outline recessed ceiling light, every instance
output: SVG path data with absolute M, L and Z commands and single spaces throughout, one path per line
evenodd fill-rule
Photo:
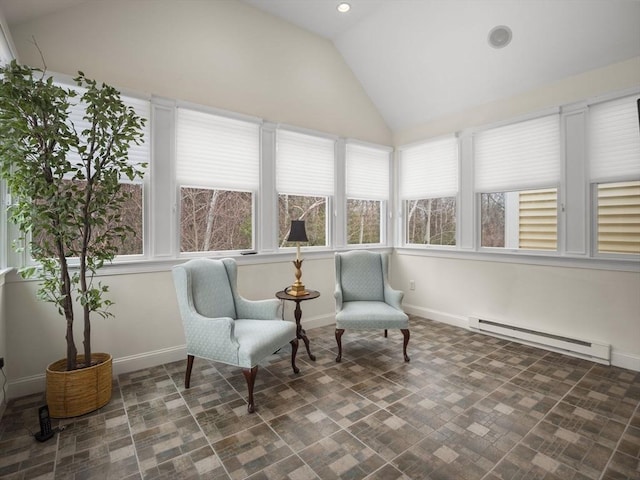
M 351 8 L 351 6 L 350 4 L 346 2 L 341 2 L 343 3 L 338 4 L 337 9 L 340 13 L 344 13 L 348 12 Z
M 488 39 L 490 46 L 497 49 L 502 48 L 506 46 L 511 42 L 512 38 L 512 31 L 508 26 L 500 25 L 495 27 L 489 32 Z

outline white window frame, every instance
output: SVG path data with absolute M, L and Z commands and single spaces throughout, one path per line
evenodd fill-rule
M 458 248 L 460 238 L 459 234 L 460 226 L 459 214 L 460 210 L 461 152 L 460 141 L 457 134 L 450 134 L 412 143 L 398 148 L 398 180 L 397 195 L 399 204 L 399 227 L 398 238 L 401 246 L 414 248 L 429 249 L 454 250 Z M 438 199 L 439 198 L 454 198 L 456 206 L 455 235 L 455 245 L 427 244 L 410 243 L 407 236 L 408 226 L 408 217 L 407 202 L 414 200 Z M 404 152 L 439 144 L 448 149 L 453 147 L 456 152 L 445 152 L 443 158 L 438 156 L 438 160 L 453 161 L 455 165 L 438 165 L 437 169 L 444 178 L 442 185 L 437 187 L 437 192 L 425 187 L 419 193 L 414 185 L 412 192 L 407 194 L 403 192 L 403 177 L 405 173 L 402 159 Z M 428 175 L 429 169 L 425 167 L 424 175 Z M 455 155 L 454 159 L 448 158 L 449 155 Z M 454 180 L 445 178 L 455 176 Z M 446 171 L 453 167 L 453 171 Z
M 563 227 L 561 218 L 562 204 L 561 200 L 564 168 L 562 118 L 558 107 L 530 114 L 508 121 L 473 129 L 471 134 L 473 147 L 472 161 L 474 168 L 472 173 L 473 177 L 475 221 L 474 225 L 475 241 L 475 251 L 496 254 L 508 254 L 555 257 L 561 255 L 561 244 Z M 505 189 L 490 190 L 478 187 L 476 166 L 477 135 L 504 127 L 516 126 L 529 122 L 547 119 L 558 119 L 558 170 L 556 178 L 549 183 L 525 181 L 521 183 L 503 183 L 501 188 Z M 518 202 L 514 200 L 514 193 L 540 189 L 556 189 L 556 209 L 557 215 L 556 250 L 536 249 L 525 249 L 513 246 L 515 235 L 520 233 L 513 230 L 518 227 L 519 220 L 515 218 L 518 212 L 513 210 Z M 482 226 L 481 197 L 482 193 L 505 193 L 505 247 L 482 246 Z
M 636 181 L 640 181 L 640 156 L 637 152 L 623 154 L 627 160 L 627 166 L 616 165 L 616 170 L 612 173 L 602 171 L 602 164 L 608 161 L 600 161 L 600 172 L 594 172 L 594 167 L 593 136 L 592 130 L 593 126 L 593 110 L 609 104 L 617 104 L 625 100 L 635 100 L 635 109 L 629 134 L 636 135 L 640 139 L 640 89 L 635 89 L 618 95 L 601 97 L 589 103 L 587 107 L 587 140 L 589 144 L 587 148 L 587 169 L 589 173 L 587 177 L 588 184 L 590 213 L 589 217 L 590 233 L 590 256 L 598 259 L 640 261 L 640 254 L 605 252 L 600 252 L 598 248 L 599 240 L 599 217 L 598 190 L 599 185 Z M 628 163 L 629 159 L 637 156 L 638 164 Z M 620 143 L 615 140 L 615 144 Z
M 338 137 L 311 130 L 285 125 L 279 125 L 275 133 L 275 149 L 274 164 L 275 176 L 273 186 L 275 193 L 274 197 L 275 221 L 278 226 L 280 221 L 278 204 L 280 195 L 284 195 L 308 197 L 325 197 L 325 234 L 326 244 L 321 246 L 315 246 L 301 245 L 305 251 L 320 251 L 333 249 L 335 244 L 334 217 L 338 214 L 334 209 L 334 204 L 337 193 L 336 183 L 337 179 L 337 165 Z M 278 169 L 283 167 L 279 164 L 278 150 L 280 141 L 279 135 L 289 136 L 293 138 L 308 139 L 312 142 L 317 140 L 320 144 L 325 141 L 332 143 L 332 159 L 328 160 L 332 167 L 331 181 L 322 181 L 322 187 L 317 190 L 306 191 L 297 185 L 293 188 L 289 188 L 280 182 L 287 184 L 296 180 L 291 178 L 288 183 L 278 179 Z M 313 175 L 304 168 L 307 159 L 303 159 L 296 164 L 294 170 L 301 180 L 313 183 Z M 276 251 L 283 253 L 289 253 L 296 250 L 292 247 L 281 247 L 279 239 L 279 227 L 276 227 L 275 237 L 276 245 Z
M 257 216 L 260 186 L 261 127 L 262 121 L 254 117 L 240 115 L 186 102 L 178 102 L 173 107 L 174 115 L 173 130 L 175 137 L 175 150 L 173 174 L 171 179 L 174 185 L 175 201 L 173 226 L 175 230 L 174 255 L 179 257 L 190 258 L 206 255 L 222 255 L 229 256 L 238 255 L 245 251 L 255 251 L 259 240 Z M 256 125 L 256 140 L 258 149 L 255 167 L 258 179 L 254 182 L 233 184 L 231 180 L 225 177 L 223 181 L 209 181 L 202 183 L 198 183 L 197 178 L 189 178 L 182 181 L 177 174 L 180 150 L 178 134 L 180 110 L 188 115 L 193 112 L 194 117 L 201 116 L 205 117 L 210 116 L 213 122 L 224 122 L 228 120 L 229 125 L 245 123 L 247 126 Z M 252 199 L 251 213 L 252 217 L 252 236 L 251 245 L 248 249 L 218 250 L 186 252 L 181 252 L 181 188 L 191 188 L 247 192 L 251 193 Z M 240 172 L 236 172 L 236 176 L 240 176 Z
M 113 264 L 150 259 L 149 249 L 150 239 L 149 221 L 148 217 L 151 179 L 150 181 L 153 154 L 151 145 L 153 128 L 151 116 L 152 104 L 150 97 L 122 89 L 117 89 L 127 105 L 127 99 L 148 104 L 148 111 L 142 112 L 136 109 L 138 115 L 147 119 L 144 129 L 146 147 L 139 147 L 134 145 L 134 148 L 148 148 L 148 157 L 139 163 L 147 162 L 144 178 L 133 181 L 123 178 L 120 183 L 133 184 L 138 184 L 142 186 L 142 254 L 116 255 L 113 260 Z M 3 208 L 2 220 L 0 228 L 4 243 L 2 249 L 6 254 L 3 267 L 18 267 L 33 266 L 37 264 L 31 255 L 30 245 L 28 238 L 21 252 L 16 252 L 11 246 L 22 234 L 7 219 L 6 208 Z M 79 92 L 78 101 L 83 89 L 76 84 L 73 76 L 53 72 L 48 75 L 53 78 L 54 83 L 64 88 L 70 88 Z M 10 200 L 4 181 L 2 186 L 3 202 L 8 207 Z M 76 257 L 69 259 L 69 265 L 75 268 L 79 260 Z M 82 130 L 75 125 L 77 130 Z
M 348 139 L 345 143 L 345 165 L 344 172 L 345 184 L 344 188 L 345 206 L 343 215 L 344 233 L 344 243 L 347 248 L 352 249 L 378 247 L 388 245 L 390 236 L 389 231 L 389 225 L 390 207 L 392 192 L 392 149 L 388 147 L 359 141 L 352 139 Z M 366 191 L 364 195 L 354 196 L 349 196 L 349 182 L 348 178 L 349 166 L 349 150 L 350 148 L 363 150 L 363 154 L 366 150 L 377 153 L 380 157 L 387 156 L 384 160 L 388 164 L 384 167 L 386 170 L 386 176 L 387 192 L 380 191 L 380 185 L 375 189 L 375 193 L 370 196 L 366 196 Z M 380 241 L 377 243 L 348 243 L 348 200 L 380 201 Z M 381 157 L 378 161 L 384 161 Z

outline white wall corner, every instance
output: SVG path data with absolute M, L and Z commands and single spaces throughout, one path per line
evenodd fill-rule
M 165 364 L 177 361 L 186 360 L 186 344 L 165 349 L 148 352 L 141 354 L 118 358 L 114 358 L 113 363 L 113 377 L 116 378 L 121 374 Z M 6 390 L 7 396 L 7 400 L 40 393 L 45 392 L 46 382 L 45 373 L 21 378 L 8 382 Z
M 453 326 L 467 329 L 469 325 L 467 317 L 452 314 L 445 312 L 430 309 L 408 304 L 403 304 L 403 309 L 407 314 L 416 315 L 426 319 L 432 320 Z

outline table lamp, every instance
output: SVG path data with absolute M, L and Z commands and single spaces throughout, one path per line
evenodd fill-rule
M 287 241 L 292 242 L 296 242 L 296 260 L 293 262 L 296 268 L 295 273 L 296 282 L 287 290 L 288 295 L 299 296 L 307 295 L 308 293 L 301 281 L 302 272 L 301 271 L 301 266 L 303 261 L 300 257 L 300 242 L 308 242 L 305 227 L 305 222 L 302 220 L 292 220 L 291 223 L 290 232 Z

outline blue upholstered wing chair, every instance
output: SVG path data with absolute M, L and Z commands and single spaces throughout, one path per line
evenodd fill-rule
M 277 313 L 281 303 L 276 299 L 253 301 L 245 299 L 237 293 L 237 265 L 233 259 L 194 259 L 173 268 L 173 276 L 187 344 L 187 366 L 185 378 L 185 388 L 189 388 L 194 356 L 243 368 L 248 389 L 248 412 L 254 413 L 253 389 L 258 369 L 258 363 L 288 343 L 292 346 L 291 363 L 294 373 L 300 372 L 295 363 L 298 343 L 295 324 L 278 318 Z
M 335 362 L 340 362 L 342 357 L 342 345 L 341 338 L 345 329 L 384 329 L 387 337 L 387 329 L 400 329 L 404 336 L 403 347 L 404 360 L 408 362 L 407 350 L 410 334 L 408 327 L 408 316 L 402 311 L 401 304 L 404 293 L 391 288 L 388 282 L 388 255 L 384 253 L 379 253 L 362 250 L 339 253 L 335 254 L 336 285 L 335 289 L 336 311 L 336 329 L 335 333 L 338 349 L 338 355 Z

